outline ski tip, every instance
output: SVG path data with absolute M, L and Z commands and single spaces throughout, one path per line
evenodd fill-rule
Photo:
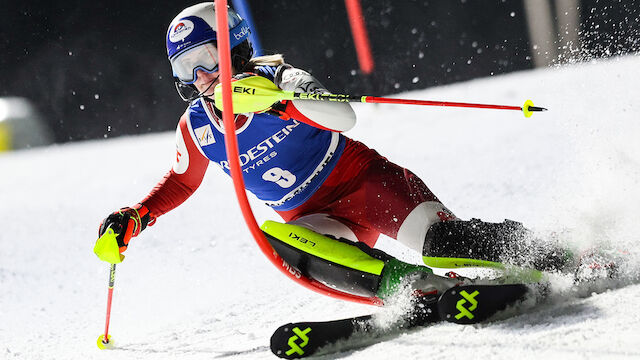
M 114 345 L 114 344 L 111 338 L 111 335 L 107 335 L 107 338 L 105 342 L 104 335 L 105 334 L 98 336 L 97 342 L 97 346 L 102 350 L 109 349 L 113 349 Z

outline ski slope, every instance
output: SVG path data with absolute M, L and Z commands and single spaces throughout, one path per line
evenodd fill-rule
M 101 352 L 95 342 L 104 329 L 108 264 L 99 261 L 92 252 L 99 222 L 112 210 L 140 201 L 170 167 L 174 156 L 174 134 L 163 134 L 92 141 L 0 154 L 0 359 L 270 359 L 269 336 L 281 324 L 292 321 L 334 319 L 382 310 L 339 301 L 312 293 L 287 279 L 261 254 L 243 223 L 230 180 L 214 165 L 196 195 L 134 240 L 117 270 L 110 331 L 118 348 Z M 640 80 L 640 56 L 630 56 L 558 68 L 529 71 L 397 95 L 409 98 L 521 105 L 527 98 L 551 110 L 526 119 L 519 112 L 363 104 L 354 105 L 360 123 L 346 135 L 361 140 L 395 162 L 416 172 L 448 207 L 461 218 L 478 217 L 488 221 L 517 220 L 540 232 L 558 232 L 576 247 L 605 246 L 629 250 L 621 282 L 573 289 L 569 278 L 555 277 L 552 300 L 527 310 L 511 310 L 515 316 L 476 326 L 441 324 L 391 337 L 388 341 L 324 357 L 349 359 L 556 358 L 639 358 L 640 329 L 640 266 L 638 224 L 640 209 L 640 131 L 638 95 Z M 258 222 L 278 217 L 252 198 Z M 407 252 L 385 239 L 380 244 L 409 259 Z

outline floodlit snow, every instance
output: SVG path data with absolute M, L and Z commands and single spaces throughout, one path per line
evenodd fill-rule
M 214 165 L 196 195 L 134 240 L 117 271 L 110 332 L 118 348 L 103 352 L 96 347 L 96 339 L 104 330 L 108 267 L 92 253 L 99 223 L 110 211 L 139 201 L 168 170 L 174 155 L 173 133 L 85 142 L 0 154 L 0 359 L 274 359 L 268 348 L 271 332 L 288 321 L 327 320 L 380 310 L 316 295 L 287 279 L 261 254 L 242 221 L 229 179 Z M 580 248 L 599 245 L 631 251 L 623 271 L 623 283 L 572 290 L 569 279 L 555 279 L 553 299 L 526 311 L 514 310 L 516 316 L 476 326 L 441 324 L 394 336 L 385 342 L 324 357 L 352 359 L 553 358 L 639 358 L 637 340 L 640 336 L 639 238 L 640 186 L 639 56 L 629 56 L 562 68 L 529 71 L 398 95 L 409 98 L 521 105 L 528 97 L 551 110 L 526 119 L 519 112 L 364 104 L 355 106 L 360 122 L 348 135 L 370 145 L 393 161 L 415 171 L 451 210 L 462 218 L 478 217 L 489 221 L 518 220 L 539 231 L 555 231 Z M 278 217 L 253 200 L 258 222 Z

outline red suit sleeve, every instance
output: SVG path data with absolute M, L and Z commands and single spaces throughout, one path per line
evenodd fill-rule
M 209 161 L 198 149 L 194 142 L 187 125 L 187 117 L 186 113 L 180 119 L 176 132 L 176 158 L 172 168 L 141 203 L 148 208 L 153 217 L 157 217 L 164 214 L 180 205 L 185 201 L 194 193 L 201 183 L 208 166 Z
M 295 119 L 320 129 L 330 131 L 336 131 L 336 130 L 323 126 L 312 120 L 308 117 L 303 114 L 297 109 L 292 101 L 287 101 L 284 104 L 285 108 L 283 112 L 285 116 L 280 116 L 285 120 L 289 120 L 287 117 Z

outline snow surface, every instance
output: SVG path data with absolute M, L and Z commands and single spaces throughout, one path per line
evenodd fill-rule
M 111 328 L 118 349 L 99 351 L 95 341 L 104 329 L 108 266 L 92 254 L 98 224 L 111 210 L 140 201 L 170 166 L 174 156 L 173 133 L 60 145 L 0 154 L 0 359 L 251 359 L 274 358 L 268 347 L 270 334 L 281 324 L 292 321 L 333 319 L 383 310 L 322 297 L 287 280 L 259 251 L 242 221 L 229 179 L 214 165 L 196 195 L 133 241 L 124 263 L 117 269 Z M 513 310 L 514 317 L 475 326 L 441 324 L 397 335 L 385 342 L 330 355 L 324 358 L 374 359 L 529 358 L 640 358 L 640 291 L 637 223 L 640 211 L 640 129 L 638 100 L 640 57 L 632 56 L 550 69 L 529 71 L 398 95 L 411 98 L 520 105 L 527 97 L 551 110 L 526 120 L 518 112 L 367 104 L 356 105 L 359 123 L 348 135 L 365 142 L 392 160 L 415 171 L 451 210 L 462 218 L 478 217 L 489 221 L 518 220 L 539 231 L 557 231 L 577 247 L 606 246 L 630 250 L 621 283 L 573 289 L 569 278 L 556 278 L 552 300 L 524 311 Z M 252 200 L 258 221 L 279 218 L 256 200 Z

